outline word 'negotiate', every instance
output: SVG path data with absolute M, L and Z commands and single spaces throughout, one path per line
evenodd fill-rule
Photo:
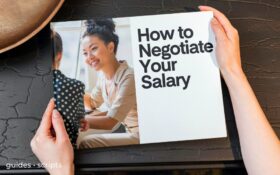
M 147 57 L 155 56 L 155 57 L 159 56 L 163 59 L 170 59 L 172 55 L 187 54 L 197 54 L 207 52 L 209 53 L 213 51 L 213 44 L 209 42 L 204 43 L 204 42 L 200 40 L 196 43 L 189 43 L 189 39 L 191 39 L 194 35 L 194 33 L 192 29 L 188 28 L 184 29 L 181 27 L 180 26 L 177 30 L 179 39 L 184 39 L 184 41 L 182 41 L 178 44 L 164 44 L 160 46 L 154 45 L 149 44 L 151 43 L 140 43 L 144 40 L 145 40 L 149 42 L 155 42 L 161 40 L 165 41 L 168 40 L 173 40 L 175 31 L 174 29 L 170 30 L 151 31 L 147 28 L 143 31 L 140 30 L 142 29 L 138 29 L 139 52 L 140 58 Z
M 157 56 L 161 56 L 162 59 L 170 59 L 172 55 L 185 54 L 194 54 L 207 52 L 209 53 L 213 51 L 213 46 L 211 43 L 207 42 L 208 43 L 202 43 L 204 42 L 200 41 L 197 43 L 188 44 L 188 40 L 185 40 L 185 42 L 181 42 L 180 44 L 176 45 L 177 44 L 172 45 L 168 44 L 161 47 L 157 46 L 153 46 L 152 48 L 151 44 L 147 44 L 145 47 L 143 44 L 139 44 L 139 48 L 140 58 L 145 57 Z

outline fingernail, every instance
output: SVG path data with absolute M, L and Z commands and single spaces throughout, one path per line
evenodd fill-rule
M 50 105 L 55 105 L 54 99 L 52 97 L 49 102 Z
M 53 111 L 53 117 L 55 118 L 59 118 L 60 117 L 60 113 L 55 109 Z

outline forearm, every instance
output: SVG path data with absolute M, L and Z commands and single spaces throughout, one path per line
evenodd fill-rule
M 89 127 L 92 129 L 98 129 L 111 130 L 118 122 L 118 121 L 110 117 L 106 116 L 87 116 L 86 119 L 89 123 Z
M 241 69 L 237 69 L 233 70 L 221 71 L 225 80 L 229 90 L 233 106 L 237 127 L 239 135 L 242 153 L 245 164 L 249 174 L 256 175 L 260 174 L 261 175 L 266 174 L 266 175 L 279 173 L 280 169 L 279 167 L 280 159 L 280 145 L 279 140 L 269 123 L 264 114 L 260 106 L 254 93 L 249 84 L 245 75 Z

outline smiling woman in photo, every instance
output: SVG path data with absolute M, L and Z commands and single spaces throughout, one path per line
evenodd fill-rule
M 115 23 L 110 19 L 95 19 L 93 20 L 87 20 L 85 23 L 86 29 L 82 37 L 82 50 L 86 63 L 93 69 L 99 72 L 97 83 L 91 94 L 86 94 L 84 100 L 86 108 L 93 109 L 98 108 L 98 111 L 86 116 L 81 122 L 81 131 L 86 131 L 90 129 L 113 131 L 118 128 L 120 124 L 124 125 L 126 129 L 126 133 L 102 134 L 93 134 L 85 136 L 81 141 L 79 148 L 90 148 L 121 145 L 138 144 L 139 142 L 138 129 L 138 121 L 136 103 L 136 97 L 134 75 L 133 69 L 129 67 L 126 61 L 118 61 L 116 55 L 119 39 L 115 32 Z

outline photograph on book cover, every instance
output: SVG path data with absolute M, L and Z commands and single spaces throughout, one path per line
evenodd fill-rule
M 193 12 L 189 13 L 181 13 L 145 16 L 116 18 L 95 18 L 77 21 L 57 22 L 51 22 L 54 55 L 53 56 L 53 86 L 56 108 L 64 118 L 66 128 L 74 148 L 83 149 L 129 145 L 217 138 L 227 136 L 224 112 L 220 77 L 220 73 L 216 63 L 215 52 L 215 37 L 210 26 L 210 21 L 213 16 L 212 12 Z

